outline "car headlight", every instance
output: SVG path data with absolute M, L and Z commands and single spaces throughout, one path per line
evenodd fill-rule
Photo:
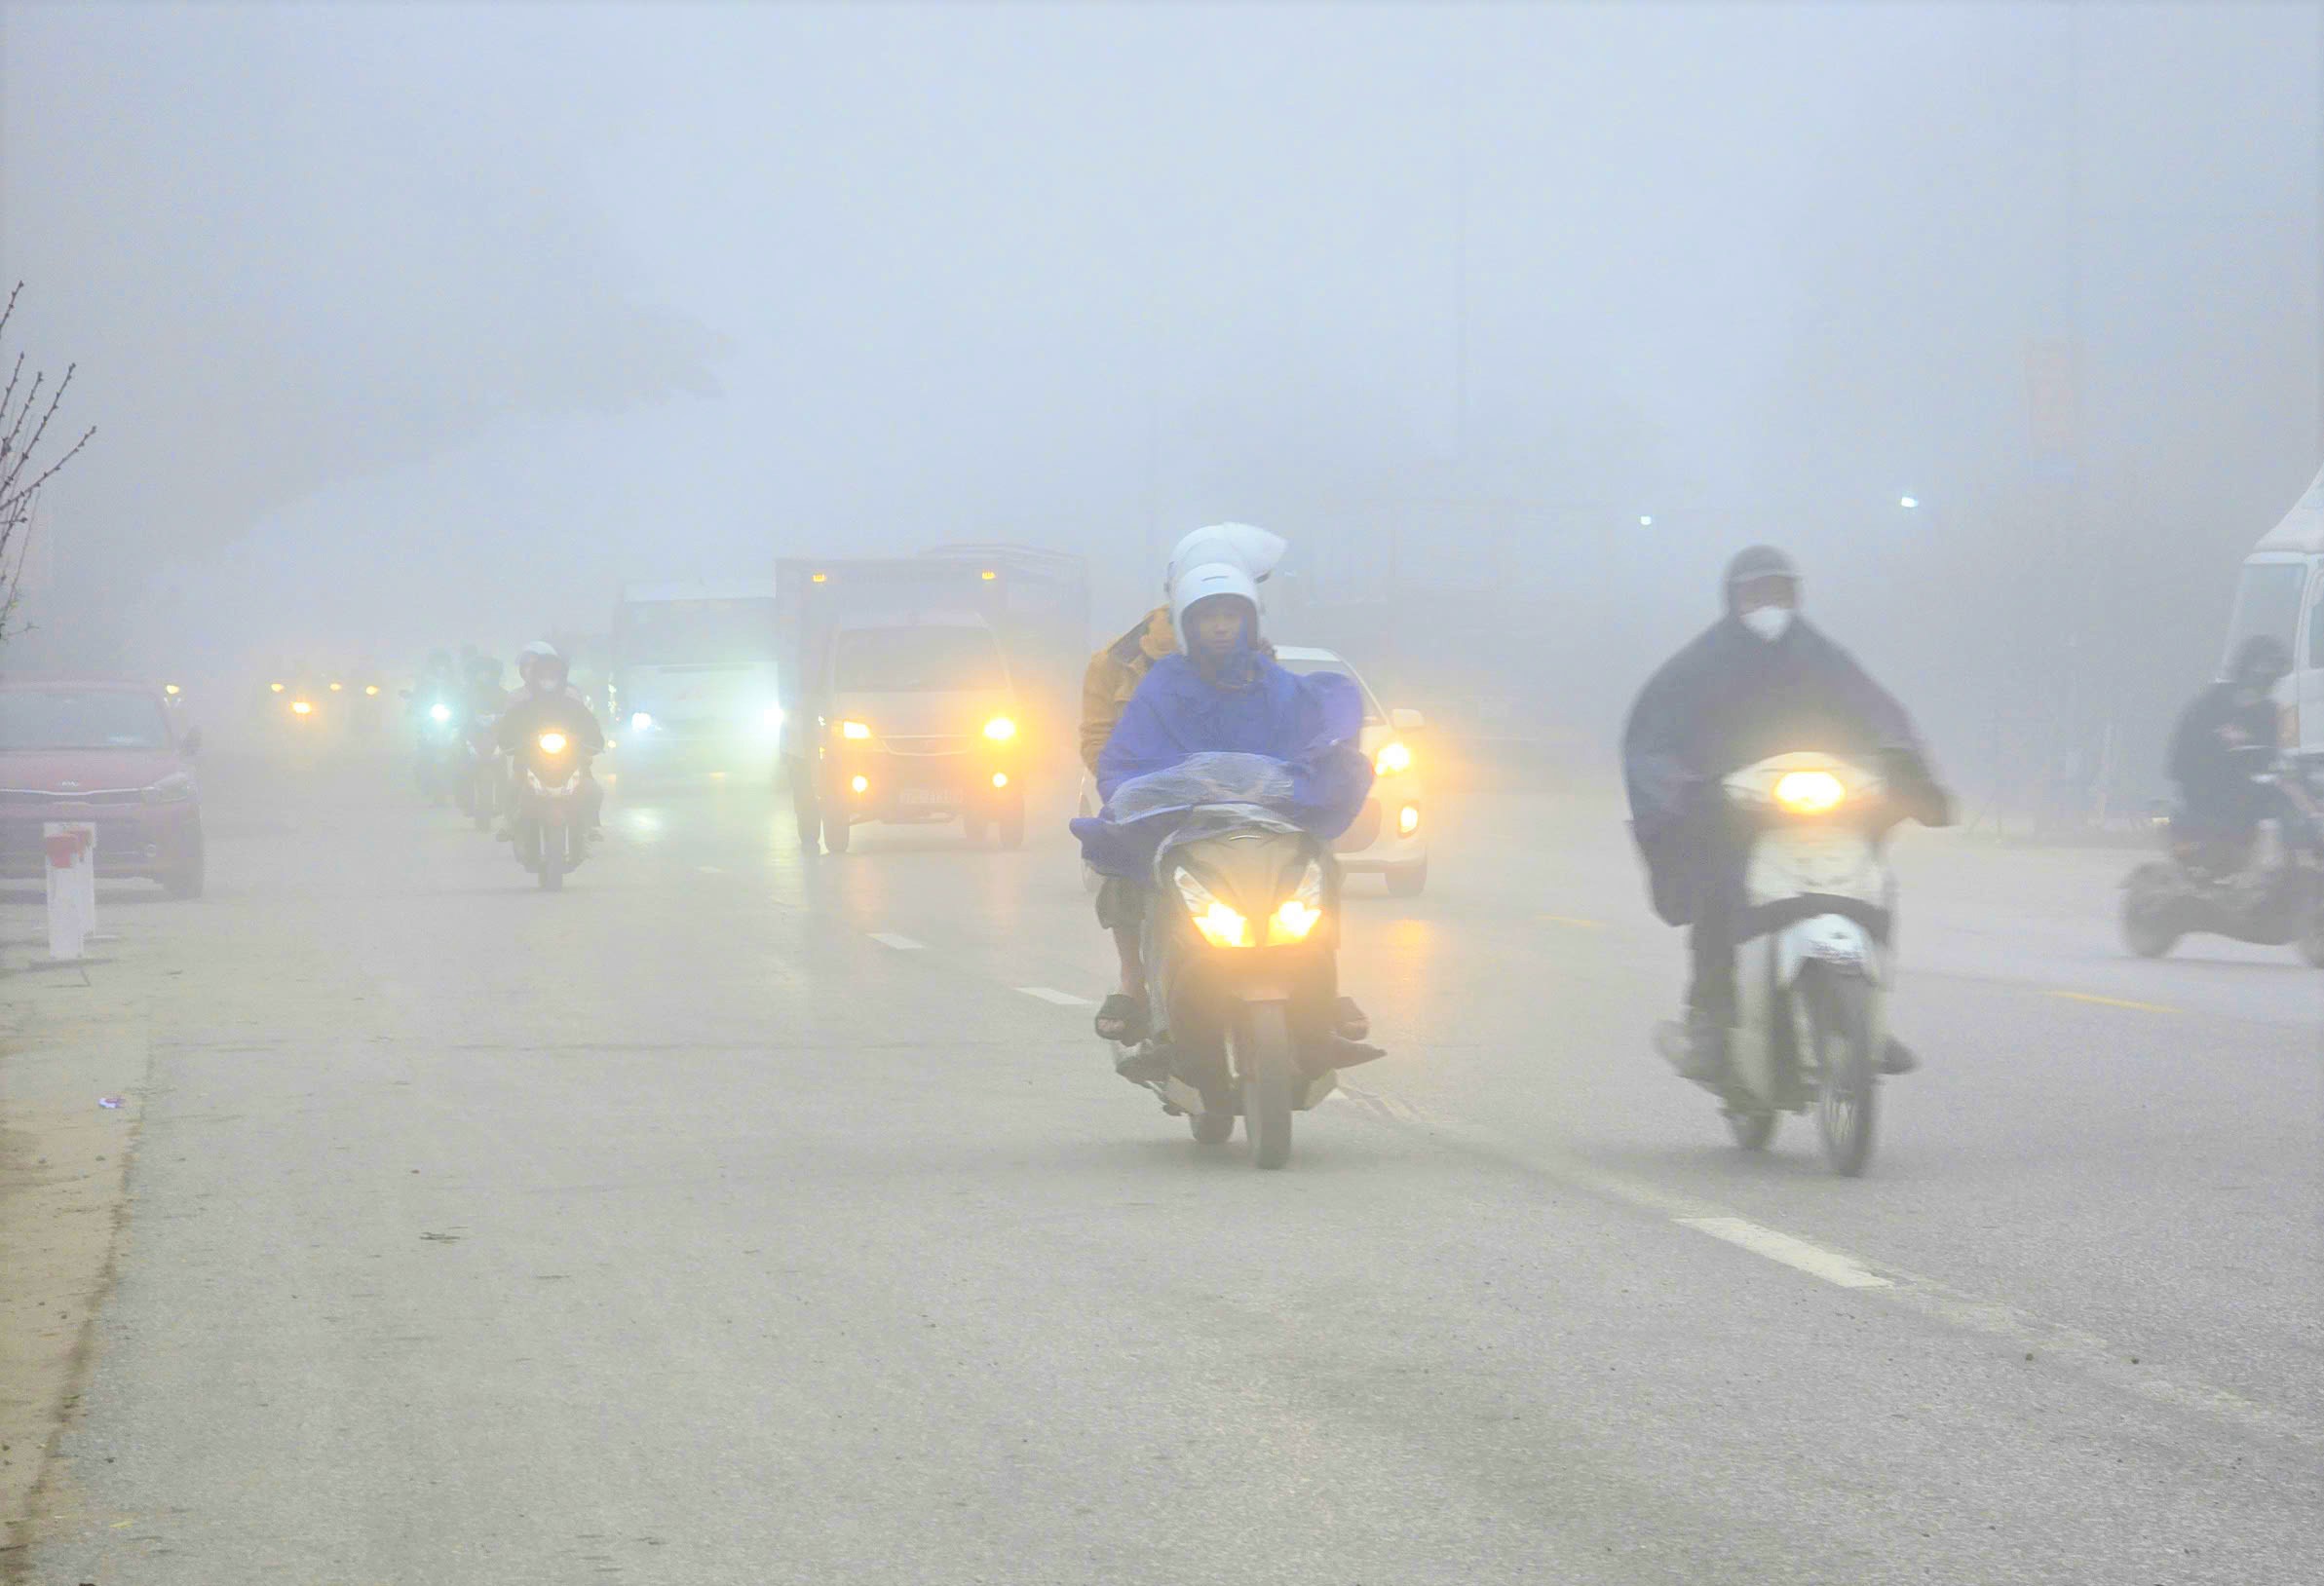
M 451 721 L 453 712 L 447 703 L 438 702 L 432 705 L 429 713 L 432 720 L 439 724 L 445 724 Z
M 648 712 L 640 710 L 632 713 L 629 719 L 629 726 L 633 732 L 643 733 L 652 730 L 655 724 L 654 717 Z
M 840 734 L 843 739 L 858 741 L 867 740 L 871 737 L 871 731 L 867 724 L 851 720 L 845 720 L 840 723 Z
M 1381 748 L 1375 760 L 1375 774 L 1386 775 L 1402 773 L 1411 770 L 1412 758 L 1409 747 L 1399 740 L 1392 740 Z
M 1778 778 L 1773 789 L 1774 802 L 1785 812 L 1796 814 L 1822 814 L 1836 809 L 1847 799 L 1848 791 L 1844 783 L 1834 774 L 1825 771 L 1796 771 L 1785 774 Z
M 364 686 L 364 694 L 368 697 L 377 697 L 380 693 L 380 689 L 378 685 L 374 684 L 368 684 Z
M 1408 804 L 1398 809 L 1397 825 L 1400 834 L 1407 837 L 1416 834 L 1420 821 L 1420 812 L 1417 806 Z
M 327 685 L 329 692 L 342 692 L 343 688 L 343 683 L 334 680 Z
M 279 682 L 271 682 L 269 686 L 272 693 L 279 694 L 286 692 L 286 684 Z
M 769 730 L 780 730 L 785 722 L 785 713 L 780 704 L 769 704 L 761 710 L 760 717 L 761 726 Z
M 1242 915 L 1217 898 L 1187 871 L 1175 872 L 1176 886 L 1198 930 L 1210 945 L 1221 948 L 1240 948 L 1252 945 L 1248 924 Z
M 195 785 L 190 774 L 184 772 L 171 773 L 143 789 L 143 798 L 146 803 L 163 804 L 188 801 L 194 797 Z
M 563 733 L 552 731 L 540 734 L 536 740 L 538 746 L 543 753 L 552 756 L 561 755 L 568 748 L 568 738 Z
M 996 742 L 1008 741 L 1016 735 L 1016 724 L 1010 719 L 1004 716 L 997 716 L 986 723 L 983 728 L 983 736 Z

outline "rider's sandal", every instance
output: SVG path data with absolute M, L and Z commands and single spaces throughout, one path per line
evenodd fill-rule
M 1107 996 L 1094 1018 L 1095 1030 L 1100 1038 L 1126 1045 L 1134 1045 L 1144 1040 L 1148 1032 L 1149 1010 L 1143 1001 L 1121 992 Z

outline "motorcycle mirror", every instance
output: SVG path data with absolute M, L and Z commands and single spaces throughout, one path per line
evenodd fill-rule
M 180 740 L 180 752 L 189 757 L 195 756 L 200 753 L 203 741 L 203 735 L 199 726 L 188 730 Z
M 1397 731 L 1407 733 L 1423 730 L 1427 726 L 1424 714 L 1416 709 L 1398 708 L 1390 712 L 1391 726 Z

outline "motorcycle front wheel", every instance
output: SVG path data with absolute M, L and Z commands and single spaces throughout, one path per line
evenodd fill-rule
M 1817 963 L 1803 970 L 1798 996 L 1804 997 L 1810 1044 L 1815 1056 L 1819 1084 L 1816 1112 L 1818 1128 L 1830 1166 L 1843 1177 L 1862 1174 L 1871 1153 L 1877 1112 L 1877 1062 L 1872 1046 L 1869 983 L 1855 976 L 1840 974 Z
M 2138 957 L 2154 959 L 2167 955 L 2175 945 L 2181 933 L 2171 919 L 2171 899 L 2164 889 L 2172 883 L 2169 867 L 2152 860 L 2135 871 L 2126 883 L 2120 914 L 2120 925 L 2125 945 Z
M 1771 1110 L 1730 1111 L 1725 1117 L 1736 1146 L 1747 1152 L 1765 1151 L 1774 1134 L 1779 1116 Z
M 1298 1082 L 1295 1056 L 1287 1026 L 1286 1010 L 1280 1002 L 1246 1003 L 1237 1018 L 1234 1031 L 1234 1067 L 1242 1083 L 1245 1133 L 1252 1146 L 1254 1165 L 1263 1169 L 1278 1169 L 1287 1165 L 1290 1156 L 1294 1093 Z
M 539 862 L 538 873 L 540 888 L 546 891 L 560 891 L 566 867 L 567 828 L 543 821 L 537 823 Z

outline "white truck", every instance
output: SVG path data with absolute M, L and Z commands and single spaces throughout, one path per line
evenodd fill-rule
M 624 585 L 615 614 L 608 679 L 609 734 L 618 742 L 617 763 L 626 777 L 664 772 L 720 772 L 765 783 L 775 774 L 782 718 L 779 691 L 776 584 L 771 579 Z
M 2319 473 L 2298 505 L 2258 543 L 2243 564 L 2229 626 L 2227 655 L 2253 635 L 2269 634 L 2286 644 L 2294 658 L 2293 671 L 2279 688 L 2285 749 L 2303 763 L 2312 780 L 2324 767 L 2324 472 Z

